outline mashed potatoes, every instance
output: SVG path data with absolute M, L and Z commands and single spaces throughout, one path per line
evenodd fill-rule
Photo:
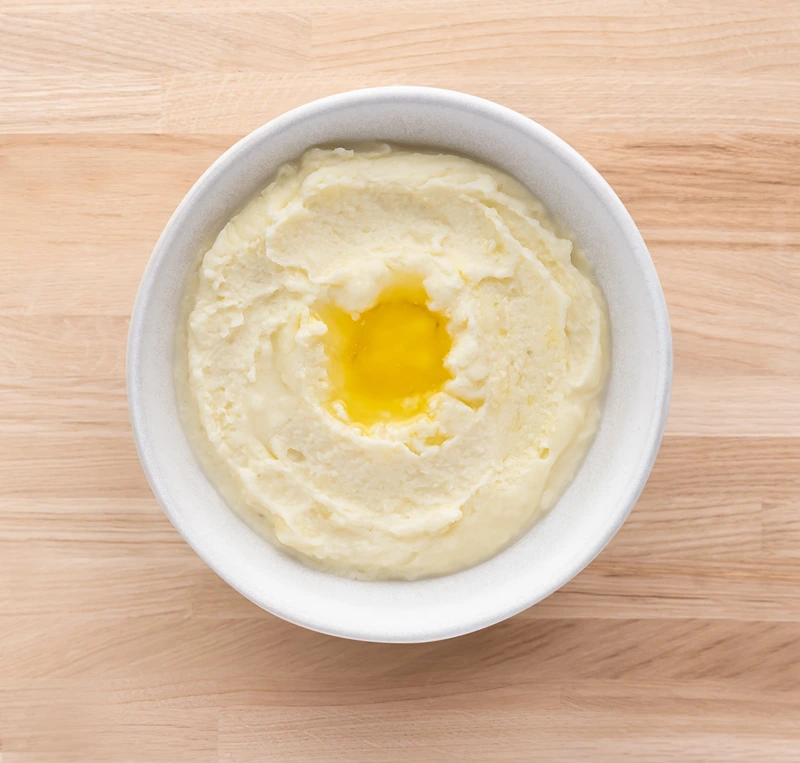
M 231 505 L 255 529 L 314 566 L 350 577 L 410 579 L 446 573 L 481 562 L 517 538 L 541 512 L 552 506 L 573 473 L 596 427 L 604 364 L 605 309 L 598 290 L 574 260 L 572 242 L 555 234 L 540 203 L 510 176 L 467 159 L 379 145 L 359 151 L 310 149 L 295 165 L 284 166 L 266 189 L 227 224 L 203 258 L 197 281 L 188 292 L 188 327 L 181 374 L 198 450 L 212 479 Z

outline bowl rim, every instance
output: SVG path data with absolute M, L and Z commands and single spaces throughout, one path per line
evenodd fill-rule
M 494 625 L 527 609 L 557 591 L 591 563 L 617 533 L 636 503 L 650 475 L 664 434 L 670 402 L 673 376 L 672 338 L 666 301 L 654 264 L 642 236 L 626 208 L 608 183 L 586 159 L 562 139 L 537 122 L 509 108 L 483 98 L 452 90 L 421 86 L 392 85 L 353 90 L 313 100 L 276 117 L 244 136 L 217 158 L 193 185 L 178 205 L 160 235 L 146 264 L 134 302 L 128 331 L 126 357 L 126 386 L 132 432 L 140 461 L 153 494 L 167 517 L 184 540 L 212 570 L 234 589 L 261 608 L 289 622 L 321 633 L 356 640 L 391 643 L 431 642 L 463 635 Z M 329 628 L 284 607 L 275 606 L 254 593 L 246 580 L 238 579 L 202 552 L 189 531 L 179 519 L 161 486 L 158 464 L 142 431 L 147 405 L 144 399 L 139 378 L 141 341 L 146 308 L 155 283 L 168 256 L 170 240 L 174 230 L 197 199 L 209 191 L 225 167 L 273 131 L 282 130 L 321 111 L 366 104 L 398 101 L 447 105 L 468 114 L 477 112 L 545 145 L 581 177 L 629 242 L 633 260 L 639 270 L 652 306 L 657 339 L 658 373 L 652 413 L 638 472 L 618 497 L 617 510 L 609 519 L 604 532 L 544 588 L 519 599 L 515 604 L 477 618 L 467 618 L 451 627 L 439 627 L 435 632 L 402 638 L 389 637 L 381 629 Z

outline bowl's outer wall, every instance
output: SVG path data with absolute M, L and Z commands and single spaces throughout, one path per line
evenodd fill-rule
M 131 321 L 128 348 L 128 390 L 132 424 L 139 454 L 152 489 L 171 521 L 196 552 L 224 579 L 252 601 L 283 618 L 318 631 L 356 639 L 393 642 L 429 641 L 460 635 L 500 621 L 536 603 L 567 582 L 594 558 L 621 526 L 641 492 L 654 461 L 666 421 L 672 374 L 671 338 L 665 303 L 656 272 L 641 236 L 618 198 L 595 170 L 569 146 L 537 124 L 501 106 L 464 94 L 426 88 L 392 87 L 351 92 L 316 101 L 277 118 L 236 144 L 203 175 L 175 212 L 158 241 L 142 280 Z M 428 146 L 471 156 L 501 168 L 524 182 L 578 241 L 593 266 L 609 305 L 612 362 L 602 421 L 584 464 L 554 510 L 509 549 L 477 567 L 444 577 L 414 582 L 356 582 L 317 572 L 293 560 L 253 533 L 223 502 L 198 466 L 179 420 L 173 377 L 174 339 L 183 287 L 189 270 L 231 216 L 265 186 L 278 167 L 313 145 L 378 140 Z

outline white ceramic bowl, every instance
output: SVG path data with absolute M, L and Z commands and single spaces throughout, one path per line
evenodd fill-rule
M 274 119 L 233 146 L 204 173 L 176 210 L 159 239 L 144 274 L 133 311 L 128 341 L 127 380 L 132 426 L 142 464 L 155 495 L 177 530 L 213 570 L 247 598 L 279 617 L 318 631 L 355 639 L 390 642 L 430 641 L 460 635 L 494 624 L 538 602 L 569 581 L 599 553 L 622 525 L 642 490 L 654 462 L 667 417 L 672 367 L 671 337 L 665 303 L 656 272 L 641 235 L 618 197 L 586 160 L 544 127 L 498 104 L 456 92 L 416 87 L 388 87 L 351 92 L 318 100 Z M 251 531 L 224 503 L 198 466 L 180 424 L 173 381 L 174 336 L 186 275 L 226 222 L 269 181 L 278 166 L 317 144 L 377 140 L 433 147 L 470 156 L 503 169 L 523 182 L 575 236 L 592 263 L 607 300 L 611 327 L 611 370 L 601 426 L 580 471 L 555 508 L 512 546 L 480 566 L 440 578 L 411 582 L 357 582 L 314 571 L 289 557 Z

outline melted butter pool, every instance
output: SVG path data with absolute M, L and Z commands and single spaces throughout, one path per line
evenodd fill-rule
M 380 421 L 404 420 L 424 412 L 429 400 L 452 377 L 444 363 L 451 346 L 446 316 L 427 308 L 428 296 L 422 284 L 409 284 L 392 288 L 382 293 L 374 305 L 357 316 L 328 305 L 320 313 L 327 326 L 326 348 L 329 359 L 329 377 L 332 388 L 330 403 L 334 410 L 337 403 L 343 405 L 351 422 L 368 426 Z

